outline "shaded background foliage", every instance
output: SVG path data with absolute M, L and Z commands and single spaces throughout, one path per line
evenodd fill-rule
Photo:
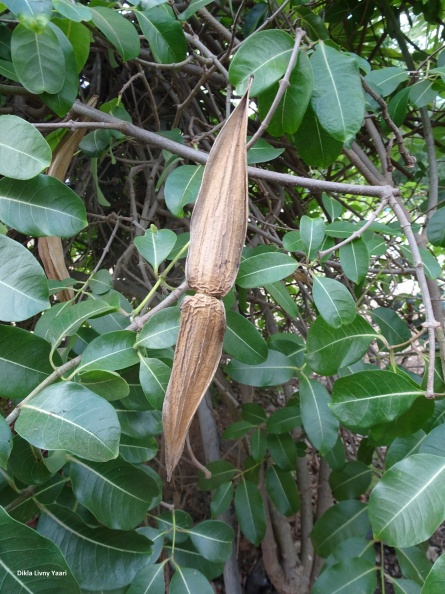
M 4 1 L 0 18 L 0 298 L 0 368 L 2 375 L 0 436 L 0 583 L 7 592 L 40 591 L 137 593 L 199 591 L 254 592 L 396 592 L 431 594 L 442 591 L 445 578 L 440 527 L 444 519 L 444 405 L 442 281 L 444 237 L 443 180 L 445 63 L 442 2 L 367 1 L 305 2 L 161 2 L 150 0 L 134 2 Z M 246 246 L 235 287 L 224 300 L 228 322 L 222 362 L 191 431 L 192 452 L 186 453 L 171 484 L 165 482 L 160 413 L 177 338 L 190 217 L 209 149 L 252 72 L 249 162 L 249 222 Z

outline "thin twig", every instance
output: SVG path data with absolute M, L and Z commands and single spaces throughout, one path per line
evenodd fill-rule
M 198 461 L 194 454 L 190 443 L 189 434 L 187 434 L 186 441 L 187 450 L 193 464 L 197 468 L 202 471 L 206 479 L 210 479 L 212 477 L 212 473 L 202 464 Z

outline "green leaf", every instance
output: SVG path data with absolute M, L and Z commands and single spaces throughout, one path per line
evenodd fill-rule
M 187 44 L 185 36 L 180 23 L 174 17 L 169 14 L 161 7 L 155 7 L 145 11 L 136 11 L 136 16 L 143 34 L 146 38 L 148 42 L 155 61 L 161 64 L 168 64 L 180 62 L 186 58 L 187 48 Z
M 232 310 L 228 310 L 226 313 L 227 328 L 224 336 L 223 350 L 241 362 L 253 365 L 261 363 L 267 359 L 268 352 L 268 348 L 264 339 L 252 323 L 240 314 Z
M 371 315 L 373 322 L 379 326 L 381 333 L 386 339 L 391 346 L 407 342 L 411 337 L 411 333 L 405 322 L 400 318 L 394 310 L 382 307 L 378 307 L 371 311 Z
M 268 340 L 268 345 L 270 349 L 279 351 L 286 355 L 291 362 L 297 367 L 303 367 L 304 358 L 305 344 L 302 338 L 294 334 L 283 332 L 272 334 Z
M 402 574 L 409 579 L 423 586 L 426 576 L 427 576 L 431 569 L 431 563 L 426 556 L 425 551 L 419 547 L 402 548 L 396 548 L 397 561 L 398 561 Z
M 408 108 L 408 102 L 410 94 L 410 87 L 402 89 L 393 96 L 388 102 L 388 112 L 391 118 L 395 125 L 400 127 L 403 123 L 406 117 Z
M 102 295 L 109 292 L 112 288 L 112 277 L 109 271 L 105 269 L 101 269 L 92 276 L 89 283 L 90 288 L 92 292 L 96 295 Z
M 395 67 L 385 67 L 368 73 L 365 77 L 366 83 L 377 86 L 382 97 L 386 97 L 395 91 L 400 84 L 408 79 L 408 73 L 406 69 Z
M 72 46 L 74 53 L 76 68 L 76 72 L 80 73 L 88 58 L 90 50 L 91 36 L 91 32 L 83 25 L 81 23 L 75 22 L 66 18 L 64 19 L 53 18 L 52 21 L 65 35 Z
M 324 169 L 333 164 L 342 151 L 343 147 L 343 143 L 335 138 L 326 131 L 320 122 L 313 108 L 309 105 L 298 130 L 292 137 L 292 139 L 301 157 L 308 165 Z
M 224 439 L 238 440 L 246 435 L 250 430 L 254 428 L 254 425 L 248 421 L 241 420 L 235 422 L 230 425 L 224 430 L 223 435 Z
M 275 30 L 257 32 L 248 38 L 244 42 L 232 60 L 229 69 L 229 78 L 232 85 L 236 87 L 237 95 L 243 95 L 250 77 L 253 73 L 254 79 L 249 93 L 253 98 L 266 90 L 283 76 L 287 68 L 294 44 L 292 37 L 283 31 Z
M 410 93 L 409 97 L 410 101 L 415 107 L 419 109 L 426 106 L 431 103 L 435 100 L 438 94 L 438 90 L 434 80 L 424 80 L 414 84 L 410 88 Z
M 167 559 L 161 563 L 147 566 L 139 571 L 133 579 L 129 589 L 126 592 L 126 594 L 165 594 L 165 590 L 164 567 L 167 562 Z
M 152 499 L 158 496 L 159 490 L 155 481 L 146 473 L 120 458 L 100 463 L 77 459 L 69 456 L 69 468 L 67 472 L 71 480 L 74 493 L 78 501 L 93 513 L 100 522 L 109 528 L 121 530 L 129 530 L 138 526 L 144 519 Z
M 179 566 L 181 565 L 176 564 L 176 570 L 170 582 L 169 594 L 183 594 L 191 592 L 198 592 L 201 594 L 214 594 L 214 591 L 210 584 L 203 574 L 201 574 L 198 570 Z
M 313 77 L 312 68 L 306 53 L 299 52 L 296 66 L 292 72 L 289 81 L 290 85 L 286 89 L 282 98 L 266 130 L 273 136 L 279 137 L 285 133 L 292 134 L 297 131 L 302 121 L 310 100 L 313 86 Z M 278 83 L 274 85 L 258 96 L 258 108 L 261 119 L 264 120 L 273 102 L 278 91 Z
M 137 439 L 126 435 L 121 436 L 119 451 L 123 459 L 132 464 L 138 464 L 146 462 L 152 459 L 157 454 L 158 446 L 156 439 L 150 436 L 142 439 Z
M 427 249 L 419 248 L 420 255 L 423 263 L 426 276 L 430 279 L 436 279 L 441 275 L 442 269 L 440 264 L 435 256 L 429 251 Z M 400 246 L 401 251 L 411 265 L 414 266 L 414 262 L 411 251 L 407 246 Z
M 52 474 L 44 463 L 42 454 L 36 451 L 29 443 L 18 434 L 13 436 L 13 444 L 8 463 L 9 470 L 23 483 L 37 485 L 45 483 L 51 478 Z
M 117 416 L 113 407 L 103 399 L 81 385 L 69 382 L 65 382 L 52 385 L 46 388 L 27 403 L 21 405 L 21 413 L 15 425 L 16 431 L 33 445 L 46 450 L 60 449 L 67 450 L 83 458 L 95 461 L 106 461 L 117 457 L 118 451 L 120 428 Z
M 179 15 L 179 20 L 187 20 L 192 16 L 199 10 L 204 7 L 213 2 L 213 0 L 192 0 L 184 12 Z
M 206 559 L 216 562 L 224 562 L 228 560 L 232 552 L 232 545 L 235 535 L 232 528 L 224 522 L 215 520 L 206 520 L 186 531 L 198 552 Z
M 40 237 L 45 236 L 72 237 L 87 226 L 86 210 L 83 202 L 74 191 L 56 178 L 41 174 L 32 179 L 23 181 L 4 178 L 0 181 L 0 219 L 6 224 L 24 234 Z
M 260 544 L 264 537 L 266 532 L 266 516 L 262 497 L 256 485 L 250 481 L 242 479 L 236 490 L 234 499 L 236 516 L 241 530 L 247 540 L 256 546 Z
M 88 7 L 83 5 L 78 2 L 74 2 L 69 0 L 53 0 L 53 4 L 55 9 L 62 15 L 71 21 L 77 22 L 86 21 L 90 21 L 92 17 L 91 11 Z
M 159 411 L 147 411 L 133 410 L 117 407 L 115 408 L 120 424 L 122 433 L 134 438 L 141 439 L 158 434 L 162 432 L 162 424 Z
M 358 284 L 364 280 L 368 274 L 369 262 L 369 254 L 367 246 L 363 239 L 356 239 L 341 247 L 339 251 L 341 265 L 347 277 L 354 283 Z
M 326 568 L 318 578 L 312 590 L 312 594 L 324 594 L 329 591 L 344 594 L 374 594 L 377 586 L 377 579 L 375 563 L 370 563 L 367 559 L 354 558 L 352 559 L 347 559 Z
M 205 478 L 201 472 L 198 481 L 198 486 L 201 490 L 210 491 L 231 480 L 235 473 L 235 469 L 232 464 L 224 460 L 217 460 L 207 464 L 206 467 L 211 473 L 211 478 Z
M 334 375 L 341 368 L 356 362 L 364 355 L 372 341 L 378 336 L 370 324 L 362 316 L 357 315 L 352 323 L 335 329 L 328 325 L 320 315 L 309 329 L 306 346 L 306 361 L 313 371 L 322 375 Z
M 258 428 L 252 432 L 250 438 L 250 446 L 252 458 L 256 461 L 262 460 L 265 456 L 267 447 L 267 443 L 265 434 L 263 430 Z
M 0 268 L 0 299 L 1 303 L 0 316 L 0 321 L 11 322 L 22 321 L 50 307 L 47 280 L 44 272 L 28 249 L 4 235 L 0 234 L 0 260 L 2 264 Z
M 232 500 L 234 491 L 233 485 L 231 482 L 220 484 L 215 491 L 212 498 L 211 505 L 211 517 L 214 518 L 219 516 L 223 514 L 228 508 Z
M 267 252 L 254 255 L 245 259 L 241 262 L 236 282 L 239 287 L 250 288 L 262 287 L 267 284 L 273 283 L 282 279 L 292 274 L 296 269 L 298 265 L 296 261 L 291 257 L 281 252 Z
M 421 594 L 442 594 L 443 589 L 443 585 L 445 581 L 445 555 L 441 555 L 435 562 L 431 570 L 427 576 L 421 592 Z
M 12 450 L 12 434 L 8 424 L 2 416 L 0 416 L 0 467 L 6 469 L 8 459 Z
M 91 370 L 79 375 L 77 379 L 80 383 L 93 392 L 109 401 L 119 400 L 128 396 L 130 389 L 127 383 L 120 375 L 113 371 Z
M 353 460 L 345 464 L 341 469 L 333 470 L 329 477 L 329 483 L 331 487 L 333 496 L 336 500 L 353 499 L 357 498 L 368 490 L 371 484 L 372 476 L 372 472 L 370 468 L 361 462 Z
M 97 129 L 85 135 L 79 143 L 79 149 L 87 156 L 93 158 L 97 158 L 102 156 L 109 146 L 111 139 L 111 131 L 104 129 Z
M 177 217 L 183 217 L 185 213 L 183 209 L 185 205 L 194 203 L 197 199 L 205 167 L 192 165 L 185 165 L 176 168 L 167 178 L 164 189 L 165 201 L 168 209 Z
M 323 456 L 334 447 L 338 437 L 338 432 L 339 424 L 329 407 L 331 400 L 330 396 L 327 390 L 320 382 L 307 378 L 303 376 L 300 381 L 300 401 L 301 417 L 303 425 L 309 439 L 315 448 L 317 448 Z
M 247 159 L 248 165 L 267 162 L 272 160 L 276 158 L 284 152 L 284 149 L 274 148 L 270 143 L 263 139 L 259 139 L 252 147 L 247 153 Z M 251 136 L 246 139 L 250 140 Z
M 420 585 L 410 580 L 404 579 L 398 579 L 392 578 L 391 580 L 394 590 L 394 594 L 421 594 Z
M 33 178 L 50 165 L 52 156 L 50 147 L 39 131 L 28 122 L 23 119 L 13 115 L 4 115 L 0 117 L 0 135 L 1 139 L 0 148 L 0 174 L 12 178 L 21 180 Z M 1 218 L 4 223 L 9 224 L 2 216 L 6 213 L 1 212 Z
M 134 332 L 125 330 L 121 330 L 104 334 L 96 338 L 88 344 L 83 353 L 81 362 L 76 372 L 98 369 L 112 371 L 125 368 L 135 364 L 139 361 L 137 353 L 134 346 L 136 336 Z
M 266 485 L 267 491 L 273 503 L 282 514 L 286 516 L 291 516 L 297 513 L 300 507 L 300 498 L 294 478 L 291 472 L 286 472 L 274 465 L 267 470 L 266 477 Z
M 445 247 L 445 209 L 441 208 L 435 212 L 429 221 L 426 229 L 427 233 L 428 240 L 432 245 L 440 247 Z
M 371 494 L 369 504 L 370 518 L 375 536 L 385 540 L 388 545 L 400 547 L 409 547 L 424 541 L 428 539 L 445 519 L 445 504 L 442 495 L 445 485 L 445 461 L 443 457 L 426 454 L 415 454 L 395 464 L 383 476 Z
M 440 424 L 429 432 L 426 436 L 424 435 L 422 440 L 418 439 L 417 444 L 419 448 L 419 453 L 423 453 L 432 454 L 439 456 L 445 456 L 445 444 L 444 440 L 445 436 L 445 424 Z M 412 453 L 418 453 L 416 452 L 409 452 Z
M 8 379 L 0 389 L 0 393 L 3 397 L 12 398 L 24 398 L 54 371 L 49 361 L 50 345 L 44 340 L 34 334 L 14 326 L 0 325 L 0 376 Z
M 45 29 L 51 16 L 52 6 L 51 0 L 33 0 L 30 2 L 26 0 L 5 0 L 3 3 L 10 11 L 16 15 L 21 24 L 38 34 L 41 34 Z
M 341 216 L 343 212 L 343 208 L 342 204 L 327 194 L 323 192 L 322 199 L 323 205 L 327 212 L 331 221 L 332 222 Z
M 95 9 L 91 8 L 93 22 L 115 48 L 124 61 L 132 60 L 138 56 L 140 52 L 140 43 L 138 34 L 133 24 L 119 13 L 109 8 L 99 6 L 95 6 Z
M 313 276 L 313 295 L 315 304 L 323 319 L 332 327 L 337 328 L 350 323 L 355 319 L 356 313 L 356 308 L 354 300 L 347 288 L 340 282 L 330 278 Z
M 42 593 L 51 591 L 69 594 L 80 594 L 80 590 L 70 568 L 59 549 L 52 541 L 39 534 L 33 529 L 11 518 L 0 505 L 0 557 L 2 561 L 0 568 L 0 581 L 4 592 L 15 592 Z
M 151 540 L 133 531 L 117 531 L 102 527 L 93 528 L 85 524 L 78 515 L 66 508 L 56 504 L 51 504 L 44 507 L 37 528 L 38 532 L 53 541 L 60 549 L 82 589 L 105 590 L 118 588 L 129 585 L 138 571 L 148 564 L 152 546 Z M 102 568 L 100 572 L 90 570 L 92 560 Z
M 334 383 L 332 395 L 333 403 L 330 407 L 343 424 L 362 428 L 366 428 L 376 424 L 389 422 L 396 418 L 409 409 L 417 398 L 424 395 L 424 391 L 420 389 L 417 385 L 405 376 L 389 371 L 376 370 L 359 372 L 339 379 Z
M 179 307 L 171 307 L 158 312 L 148 320 L 139 334 L 135 346 L 139 348 L 142 346 L 151 349 L 163 349 L 175 345 L 178 337 L 180 320 L 180 312 Z
M 135 238 L 134 242 L 139 252 L 152 266 L 157 273 L 159 266 L 168 256 L 176 243 L 176 234 L 172 231 L 168 229 L 161 229 L 159 230 L 150 228 L 146 231 L 144 236 L 139 236 Z
M 310 261 L 317 257 L 317 254 L 323 243 L 325 235 L 325 222 L 321 217 L 313 218 L 303 215 L 300 220 L 300 232 L 301 240 L 303 244 L 305 253 Z
M 301 237 L 300 231 L 291 231 L 286 233 L 283 237 L 283 247 L 286 251 L 295 252 L 299 251 L 303 251 L 303 243 Z
M 374 543 L 365 537 L 352 537 L 345 540 L 327 557 L 324 567 L 328 567 L 345 560 L 345 559 L 356 558 L 364 559 L 370 563 L 375 564 L 376 557 L 374 549 Z
M 293 440 L 289 433 L 284 433 L 282 434 L 269 434 L 267 437 L 267 446 L 272 457 L 277 466 L 284 471 L 293 471 L 296 469 L 297 457 L 297 451 Z
M 264 287 L 268 292 L 277 304 L 282 308 L 284 312 L 292 318 L 298 317 L 299 310 L 295 302 L 292 297 L 289 293 L 285 283 L 279 281 L 269 284 L 265 284 Z
M 181 567 L 185 567 L 186 566 L 191 569 L 194 569 L 201 573 L 209 580 L 211 580 L 221 575 L 224 569 L 224 563 L 217 563 L 206 560 L 198 553 L 189 539 L 187 539 L 183 542 L 179 543 L 176 540 L 174 552 L 175 563 Z M 172 554 L 173 552 L 172 548 L 167 543 L 164 548 L 168 554 Z M 177 537 L 181 534 L 176 532 Z
M 362 124 L 365 112 L 365 101 L 359 73 L 359 68 L 355 59 L 340 52 L 321 41 L 316 50 L 312 55 L 310 60 L 314 76 L 314 86 L 311 100 L 311 104 L 323 128 L 334 138 L 340 142 L 346 142 L 354 138 Z
M 286 433 L 301 425 L 301 419 L 300 408 L 295 406 L 286 406 L 285 408 L 279 409 L 272 413 L 272 414 L 267 420 L 266 427 L 268 434 L 275 434 Z
M 30 93 L 37 94 L 45 92 L 52 94 L 58 93 L 62 89 L 65 79 L 66 70 L 64 54 L 60 46 L 56 35 L 50 27 L 46 27 L 42 33 L 38 34 L 19 24 L 13 31 L 11 42 L 11 49 L 12 61 L 17 75 L 21 83 Z
M 269 350 L 267 360 L 258 365 L 249 365 L 238 361 L 233 358 L 224 370 L 234 379 L 240 383 L 253 386 L 264 387 L 278 385 L 287 382 L 294 374 L 295 369 L 286 356 L 277 351 Z
M 367 511 L 367 505 L 362 502 L 352 500 L 339 502 L 328 509 L 316 523 L 313 529 L 311 537 L 315 549 L 318 554 L 323 557 L 327 557 L 343 542 L 350 538 L 357 536 L 365 538 L 370 528 Z
M 171 373 L 171 368 L 160 360 L 153 358 L 140 357 L 140 373 L 139 377 L 142 388 L 148 401 L 153 408 L 159 410 L 161 409 L 167 387 Z
M 253 403 L 246 403 L 242 404 L 242 411 L 241 416 L 243 420 L 249 422 L 250 424 L 259 426 L 264 424 L 266 421 L 266 414 L 263 408 L 260 404 L 252 402 Z

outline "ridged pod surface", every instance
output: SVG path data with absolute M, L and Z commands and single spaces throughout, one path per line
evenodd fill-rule
M 172 372 L 166 393 L 163 409 L 163 424 L 166 448 L 166 461 L 167 477 L 170 481 L 173 470 L 181 457 L 190 424 L 201 400 L 215 373 L 221 357 L 223 340 L 225 329 L 225 311 L 223 303 L 217 299 L 202 293 L 185 297 L 181 304 L 181 317 L 178 341 L 176 348 Z
M 191 217 L 190 244 L 186 265 L 186 276 L 189 287 L 197 292 L 219 297 L 226 295 L 233 285 L 238 271 L 247 228 L 248 204 L 247 160 L 246 146 L 248 97 L 246 93 L 220 132 L 210 152 L 203 177 L 201 188 Z

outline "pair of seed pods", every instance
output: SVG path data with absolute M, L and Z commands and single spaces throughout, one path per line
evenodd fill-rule
M 212 148 L 206 165 L 200 190 L 191 219 L 190 245 L 186 263 L 186 276 L 188 287 L 196 293 L 183 299 L 180 307 L 181 313 L 180 327 L 171 376 L 167 389 L 163 407 L 163 422 L 165 442 L 165 458 L 168 481 L 180 459 L 192 419 L 216 371 L 221 356 L 223 340 L 226 325 L 224 305 L 220 299 L 226 295 L 233 285 L 238 271 L 247 228 L 248 202 L 246 139 L 248 115 L 248 90 L 223 127 Z

